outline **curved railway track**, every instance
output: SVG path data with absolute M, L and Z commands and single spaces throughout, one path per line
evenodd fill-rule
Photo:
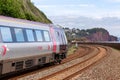
M 97 52 L 99 53 L 85 60 L 70 67 L 66 68 L 65 69 L 50 75 L 45 77 L 39 80 L 66 80 L 76 74 L 76 73 L 81 71 L 85 69 L 96 62 L 97 61 L 101 59 L 102 57 L 106 55 L 106 49 L 99 47 L 98 48 L 99 51 Z
M 83 48 L 82 51 L 83 52 L 85 53 L 81 55 L 79 54 L 81 53 L 76 53 L 76 55 L 70 56 L 68 57 L 70 58 L 65 58 L 67 59 L 63 61 L 62 64 L 53 66 L 51 66 L 42 70 L 40 70 L 27 74 L 13 78 L 12 78 L 8 80 L 39 80 L 37 79 L 42 80 L 64 80 L 71 79 L 76 75 L 80 73 L 82 71 L 86 69 L 90 66 L 95 63 L 102 58 L 107 54 L 107 49 L 105 47 L 95 46 L 80 46 Z

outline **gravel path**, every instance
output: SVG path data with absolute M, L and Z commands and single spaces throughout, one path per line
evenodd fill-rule
M 110 50 L 113 52 L 109 53 L 108 54 L 108 55 L 99 61 L 97 63 L 90 67 L 86 70 L 81 73 L 72 79 L 73 80 L 120 80 L 120 51 L 114 49 Z

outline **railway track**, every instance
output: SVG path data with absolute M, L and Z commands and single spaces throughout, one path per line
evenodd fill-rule
M 62 80 L 71 79 L 76 75 L 82 71 L 88 68 L 88 67 L 96 62 L 106 55 L 107 51 L 108 50 L 102 47 L 96 47 L 98 48 L 94 47 L 88 46 L 85 48 L 85 46 L 83 52 L 86 54 L 81 55 L 82 57 L 81 59 L 79 55 L 78 57 L 79 54 L 75 55 L 77 56 L 72 56 L 72 57 L 65 60 L 64 60 L 62 64 L 50 67 L 43 70 L 39 70 L 39 73 L 38 71 L 34 73 L 24 75 L 9 79 L 10 80 L 38 80 L 36 79 L 43 80 Z M 89 53 L 91 54 L 88 54 Z
M 93 51 L 93 48 L 88 47 L 90 46 L 81 45 L 81 47 L 80 45 L 77 51 L 76 50 L 74 54 L 68 56 L 67 58 L 62 61 L 62 64 L 75 59 L 78 58 L 82 57 L 88 54 Z
M 65 69 L 50 75 L 45 77 L 39 80 L 67 80 L 69 78 L 70 79 L 73 75 L 77 75 L 75 74 L 87 68 L 88 67 L 93 64 L 104 56 L 106 55 L 106 49 L 99 47 L 98 46 L 99 51 L 98 54 L 95 55 L 89 58 L 88 59 L 74 65 Z

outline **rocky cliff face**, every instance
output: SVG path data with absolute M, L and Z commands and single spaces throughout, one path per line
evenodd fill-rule
M 117 37 L 110 35 L 108 31 L 102 28 L 95 28 L 91 29 L 83 30 L 76 29 L 74 28 L 71 30 L 67 28 L 65 29 L 66 33 L 66 34 L 69 40 L 75 40 L 76 39 L 80 41 L 117 41 L 118 40 Z
M 87 39 L 91 41 L 117 41 L 117 37 L 110 35 L 109 32 L 105 31 L 107 32 L 103 32 L 99 31 L 98 32 L 91 34 L 87 36 Z

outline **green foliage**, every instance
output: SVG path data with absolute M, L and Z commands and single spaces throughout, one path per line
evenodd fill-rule
M 91 29 L 87 29 L 86 31 L 92 34 L 92 33 L 101 32 L 106 32 L 108 31 L 102 28 L 93 28 Z
M 42 22 L 46 23 L 50 23 L 52 22 L 48 19 L 47 18 L 44 14 L 44 13 L 38 10 L 33 4 L 30 0 L 0 0 L 0 15 L 8 16 L 12 17 L 25 19 L 30 20 Z
M 21 17 L 21 18 L 25 18 L 25 15 L 24 14 L 20 12 L 20 4 L 15 1 L 17 0 L 0 0 L 0 6 L 1 10 L 0 8 L 1 12 L 1 15 L 10 16 L 18 18 Z M 16 5 L 17 5 L 17 6 L 16 7 Z
M 74 45 L 70 46 L 72 47 L 69 47 L 67 55 L 73 54 L 78 48 Z

